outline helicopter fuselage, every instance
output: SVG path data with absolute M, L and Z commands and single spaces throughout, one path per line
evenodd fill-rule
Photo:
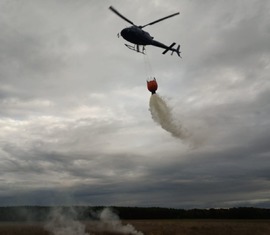
M 130 26 L 132 27 L 128 27 L 122 30 L 120 34 L 126 40 L 134 44 L 141 45 L 151 45 L 153 40 L 153 37 L 147 32 L 136 26 Z
M 169 47 L 155 40 L 154 39 L 149 33 L 141 29 L 140 27 L 136 26 L 130 26 L 132 27 L 128 27 L 122 30 L 120 34 L 126 40 L 134 44 L 143 46 L 150 45 L 160 47 L 166 49 Z

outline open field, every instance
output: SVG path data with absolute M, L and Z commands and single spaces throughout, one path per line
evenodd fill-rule
M 270 220 L 133 220 L 131 221 L 122 221 L 122 225 L 129 224 L 133 225 L 136 230 L 141 232 L 145 235 L 270 235 Z M 0 235 L 53 235 L 44 229 L 44 224 L 40 223 L 0 223 Z M 128 234 L 126 233 L 118 233 L 110 231 L 104 231 L 98 222 L 85 222 L 83 223 L 86 227 L 85 233 L 83 232 L 79 234 L 65 233 L 61 233 L 61 235 L 79 235 L 88 233 L 90 235 L 107 235 Z M 58 235 L 56 232 L 54 235 Z
M 270 235 L 270 220 L 156 220 L 147 220 L 145 221 L 134 221 L 130 222 L 138 231 L 142 231 L 146 235 Z

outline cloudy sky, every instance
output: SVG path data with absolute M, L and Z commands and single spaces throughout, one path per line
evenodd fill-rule
M 270 207 L 270 43 L 270 2 L 266 0 L 229 0 L 224 1 L 154 0 L 144 1 L 104 0 L 50 1 L 34 0 L 19 1 L 13 0 L 1 0 L 0 6 L 0 205 L 99 205 L 176 207 L 181 208 L 200 208 L 246 206 Z M 107 8 L 111 5 L 136 24 L 142 25 L 179 11 L 180 15 L 145 28 L 157 40 L 169 45 L 173 42 L 181 44 L 182 58 L 168 54 L 162 55 L 162 48 L 147 47 L 147 57 L 125 48 L 123 38 L 117 38 L 117 33 L 129 25 Z M 147 76 L 156 76 L 159 86 L 158 93 L 170 106 L 175 121 L 191 133 L 193 137 L 186 141 L 174 137 L 153 121 L 149 109 L 150 94 L 146 87 Z

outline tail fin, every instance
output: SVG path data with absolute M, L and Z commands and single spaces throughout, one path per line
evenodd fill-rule
M 179 57 L 182 58 L 180 54 L 181 53 L 180 50 L 180 46 L 179 44 L 175 51 L 173 51 L 172 52 L 173 55 L 173 52 L 176 52 Z
M 173 49 L 173 47 L 176 43 L 175 42 L 173 43 L 167 48 L 166 49 L 162 54 L 166 54 L 168 51 Z
M 173 43 L 161 54 L 166 54 L 169 50 L 173 52 L 171 54 L 172 56 L 175 51 L 179 57 L 182 58 L 180 54 L 181 53 L 180 50 L 180 45 L 177 45 L 179 46 L 175 49 L 172 47 L 177 43 Z

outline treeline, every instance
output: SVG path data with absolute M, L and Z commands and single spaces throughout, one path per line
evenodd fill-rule
M 225 209 L 191 209 L 187 210 L 183 209 L 166 208 L 152 207 L 147 208 L 143 207 L 109 207 L 114 214 L 118 215 L 121 220 L 152 219 L 270 219 L 270 209 L 266 209 L 249 207 L 245 207 Z M 78 220 L 99 220 L 99 214 L 105 207 L 92 207 L 84 206 L 62 207 L 53 207 L 31 206 L 22 206 L 20 207 L 0 207 L 0 221 L 45 221 L 49 219 L 53 211 L 61 211 L 60 213 Z
M 130 219 L 270 219 L 270 209 L 266 209 L 246 207 L 239 208 L 221 209 L 191 209 L 187 210 L 183 209 L 163 208 L 129 208 L 115 208 L 119 213 L 119 218 Z

